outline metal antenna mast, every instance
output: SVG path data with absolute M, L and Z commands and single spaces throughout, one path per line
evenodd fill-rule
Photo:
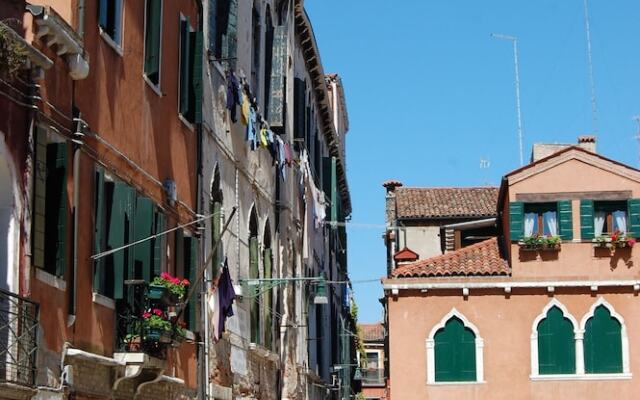
M 598 133 L 597 106 L 595 88 L 594 76 L 592 58 L 591 36 L 590 27 L 589 17 L 588 0 L 584 0 L 585 23 L 587 43 L 587 51 L 589 72 L 591 95 L 592 117 L 592 127 L 594 135 Z
M 520 166 L 524 165 L 523 140 L 523 135 L 520 100 L 520 88 L 519 69 L 518 46 L 518 40 L 516 36 L 492 33 L 491 37 L 502 40 L 507 40 L 512 42 L 513 46 L 515 73 L 516 104 L 517 118 L 517 127 L 519 146 Z

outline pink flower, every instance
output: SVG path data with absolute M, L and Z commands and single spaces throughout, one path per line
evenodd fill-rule
M 169 280 L 172 278 L 171 275 L 165 272 L 162 272 L 160 276 L 162 279 Z
M 181 284 L 184 286 L 186 286 L 190 284 L 189 280 L 185 278 L 185 279 L 182 280 Z
M 153 314 L 154 314 L 158 316 L 162 316 L 163 313 L 162 310 L 156 308 L 152 310 Z
M 143 318 L 147 319 L 151 317 L 152 314 L 148 312 L 145 312 L 142 314 Z
M 632 238 L 628 239 L 627 243 L 629 247 L 633 247 L 636 243 L 636 240 Z

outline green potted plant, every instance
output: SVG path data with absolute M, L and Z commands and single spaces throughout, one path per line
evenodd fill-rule
M 171 341 L 173 327 L 171 323 L 167 318 L 164 312 L 157 308 L 142 313 L 142 324 L 144 335 L 144 340 L 148 342 L 170 343 Z
M 524 238 L 524 239 L 518 242 L 521 247 L 522 250 L 527 251 L 536 251 L 541 248 L 542 244 L 540 235 L 535 234 Z
M 174 305 L 184 298 L 188 287 L 190 283 L 187 279 L 181 279 L 173 276 L 168 273 L 164 272 L 159 277 L 155 277 L 149 286 L 147 297 L 153 301 L 159 301 L 167 305 Z
M 592 240 L 594 247 L 602 247 L 611 249 L 613 252 L 616 248 L 633 247 L 636 243 L 636 239 L 629 235 L 618 230 L 617 230 L 610 235 L 604 234 L 597 237 Z
M 559 250 L 561 245 L 562 240 L 560 236 L 554 236 L 548 235 L 546 236 L 541 238 L 542 249 L 545 250 Z

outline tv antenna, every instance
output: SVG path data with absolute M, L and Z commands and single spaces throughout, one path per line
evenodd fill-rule
M 516 106 L 517 116 L 517 128 L 519 147 L 520 166 L 524 166 L 523 143 L 523 133 L 520 100 L 520 88 L 519 69 L 518 46 L 518 40 L 516 36 L 502 34 L 492 33 L 491 37 L 502 40 L 512 41 L 513 49 L 515 73 Z
M 482 171 L 487 171 L 490 167 L 491 163 L 489 157 L 481 157 L 479 166 Z M 490 184 L 489 180 L 487 175 L 483 173 L 482 179 L 484 180 L 484 185 L 489 186 Z
M 633 119 L 638 125 L 638 131 L 634 137 L 637 141 L 638 139 L 639 149 L 639 165 L 640 163 L 640 115 L 637 115 L 633 117 Z
M 593 133 L 597 135 L 598 133 L 597 107 L 594 76 L 592 57 L 592 52 L 591 37 L 589 17 L 588 0 L 584 0 L 584 8 L 585 24 L 587 44 L 587 50 L 588 64 L 590 84 L 591 96 L 592 120 L 592 127 Z

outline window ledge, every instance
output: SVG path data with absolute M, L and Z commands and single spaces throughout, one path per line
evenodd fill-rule
M 194 131 L 194 127 L 192 123 L 187 120 L 181 113 L 178 113 L 178 116 L 180 120 L 189 130 L 193 132 Z
M 214 69 L 219 73 L 222 79 L 226 81 L 226 75 L 222 63 L 218 61 L 213 61 L 208 64 L 213 65 Z
M 429 386 L 447 386 L 468 385 L 477 385 L 484 384 L 487 382 L 485 381 L 454 381 L 448 382 L 450 381 L 446 381 L 444 382 L 430 382 L 426 384 Z
M 152 82 L 151 81 L 146 74 L 143 74 L 143 79 L 148 86 L 160 97 L 162 97 L 164 96 L 162 92 L 161 91 L 159 84 L 157 84 L 157 85 Z
M 47 285 L 55 288 L 62 291 L 66 291 L 66 282 L 65 280 L 47 272 L 36 267 L 36 279 Z
M 122 47 L 118 44 L 100 27 L 99 28 L 99 33 L 103 40 L 121 57 L 123 57 L 123 51 Z
M 554 375 L 530 375 L 530 379 L 533 381 L 560 381 L 601 380 L 627 380 L 632 379 L 632 373 L 607 373 L 599 374 L 595 373 L 593 374 L 584 374 Z
M 115 310 L 115 300 L 112 299 L 108 297 L 95 292 L 93 292 L 92 297 L 92 299 L 93 303 L 98 304 L 110 309 Z

